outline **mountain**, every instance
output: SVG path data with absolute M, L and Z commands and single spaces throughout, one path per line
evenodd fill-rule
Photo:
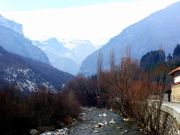
M 81 40 L 73 39 L 69 40 L 61 39 L 57 40 L 56 38 L 49 38 L 49 39 L 42 41 L 33 41 L 33 44 L 38 47 L 45 52 L 49 59 L 52 65 L 60 70 L 68 72 L 74 75 L 76 75 L 79 70 L 80 64 L 85 57 L 87 56 L 95 50 L 94 46 L 92 45 L 90 41 L 86 40 Z
M 23 29 L 22 25 L 15 22 L 11 20 L 9 20 L 5 18 L 0 14 L 0 25 L 4 26 L 22 35 L 23 35 Z
M 75 58 L 74 54 L 68 49 L 63 46 L 61 42 L 60 42 L 55 38 L 51 38 L 41 42 L 39 41 L 33 41 L 33 44 L 38 47 L 45 52 L 48 57 L 51 64 L 51 65 L 60 70 L 67 72 L 71 74 L 76 75 L 79 69 L 80 65 L 76 63 L 76 62 L 69 58 L 74 56 L 74 58 Z
M 6 50 L 13 53 L 21 55 L 25 57 L 40 61 L 45 63 L 50 64 L 48 58 L 44 52 L 40 49 L 32 44 L 31 40 L 25 38 L 22 32 L 22 25 L 16 23 L 10 20 L 6 19 L 1 16 L 0 17 L 0 24 L 3 24 L 1 25 L 0 26 L 0 46 L 1 46 Z
M 74 61 L 78 63 L 78 64 L 82 64 L 80 63 L 90 54 L 96 50 L 93 44 L 88 40 L 72 39 L 59 39 L 59 40 L 63 45 L 65 47 L 72 51 L 75 56 L 76 60 L 75 58 Z M 71 57 L 70 57 L 72 60 L 74 59 Z
M 73 75 L 76 75 L 79 70 L 80 67 L 81 66 L 72 60 L 68 58 L 64 57 L 59 57 L 53 61 L 51 61 L 51 65 L 54 67 L 55 67 L 60 70 L 63 71 L 67 72 Z
M 14 85 L 18 87 L 23 91 L 28 92 L 35 91 L 36 87 L 43 86 L 53 90 L 57 90 L 59 88 L 63 87 L 63 85 L 67 83 L 70 79 L 74 78 L 74 76 L 68 73 L 64 72 L 61 71 L 49 65 L 42 62 L 37 61 L 18 55 L 8 52 L 1 47 L 0 48 L 0 79 L 0 83 L 2 83 L 6 82 Z
M 123 51 L 127 45 L 131 45 L 131 53 L 133 58 L 139 59 L 146 53 L 152 50 L 157 50 L 161 47 L 167 53 L 172 53 L 175 46 L 179 43 L 180 43 L 180 10 L 180 2 L 177 2 L 164 9 L 163 9 L 152 14 L 140 21 L 126 28 L 118 35 L 110 39 L 110 41 L 98 50 L 90 55 L 82 62 L 79 73 L 83 73 L 86 75 L 96 74 L 97 63 L 96 61 L 98 54 L 100 50 L 103 54 L 103 67 L 106 69 L 110 68 L 109 67 L 109 54 L 111 49 L 114 48 L 115 52 L 115 60 L 117 64 L 120 59 L 120 57 L 124 55 Z
M 63 46 L 61 42 L 60 42 L 55 38 L 52 38 L 45 40 L 41 42 L 39 41 L 32 41 L 34 45 L 42 49 L 46 54 L 48 53 L 61 57 L 70 57 L 72 55 L 70 50 L 69 50 Z M 49 57 L 49 58 L 53 60 L 52 57 Z

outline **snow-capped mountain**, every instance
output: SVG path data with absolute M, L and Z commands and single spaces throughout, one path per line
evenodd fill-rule
M 71 39 L 70 39 L 58 39 L 63 45 L 65 47 L 72 51 L 75 55 L 77 59 L 76 61 L 78 64 L 82 64 L 80 63 L 90 54 L 96 50 L 92 43 L 88 40 Z
M 61 42 L 60 42 L 55 38 L 51 38 L 49 39 L 41 42 L 39 41 L 33 41 L 33 44 L 37 46 L 42 50 L 45 52 L 48 57 L 51 64 L 53 66 L 60 70 L 70 73 L 74 75 L 76 75 L 79 69 L 80 65 L 78 64 L 74 61 L 72 61 L 77 59 L 76 58 L 72 51 L 68 49 L 63 46 Z M 74 60 L 70 59 L 70 58 L 74 58 L 72 59 Z
M 33 41 L 33 44 L 37 46 L 44 51 L 47 55 L 49 59 L 51 64 L 55 67 L 63 71 L 69 72 L 70 73 L 74 75 L 76 75 L 79 69 L 81 63 L 88 55 L 94 51 L 95 51 L 95 47 L 91 44 L 91 42 L 87 40 L 68 39 L 61 39 L 52 38 L 42 41 Z

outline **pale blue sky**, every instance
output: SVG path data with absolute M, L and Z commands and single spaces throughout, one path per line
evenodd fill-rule
M 45 8 L 65 8 L 69 7 L 84 6 L 98 4 L 104 3 L 117 2 L 126 2 L 139 1 L 137 0 L 0 0 L 0 11 L 20 11 L 35 10 Z
M 0 0 L 0 12 L 4 17 L 14 21 L 23 25 L 23 31 L 25 36 L 33 40 L 39 40 L 39 37 L 45 36 L 46 37 L 52 37 L 69 39 L 70 38 L 89 40 L 94 44 L 103 44 L 107 43 L 109 39 L 115 36 L 128 26 L 133 24 L 141 20 L 149 15 L 170 5 L 180 0 Z

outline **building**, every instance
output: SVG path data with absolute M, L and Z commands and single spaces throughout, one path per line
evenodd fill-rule
M 173 84 L 171 86 L 171 102 L 180 102 L 180 67 L 177 68 L 169 73 L 168 75 L 171 75 L 173 78 Z

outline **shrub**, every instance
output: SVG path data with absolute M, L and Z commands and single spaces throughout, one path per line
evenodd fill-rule
M 51 126 L 49 125 L 59 126 L 59 123 L 65 123 L 65 124 L 69 123 L 80 114 L 80 107 L 78 103 L 73 96 L 73 92 L 69 91 L 65 93 L 56 93 L 51 91 L 47 91 L 42 88 L 38 89 L 36 90 L 38 91 L 28 94 L 26 94 L 17 89 L 13 87 L 9 86 L 8 89 L 1 89 L 0 92 L 0 118 L 1 134 L 6 134 L 10 135 L 12 134 L 14 135 L 29 134 L 29 130 L 33 128 L 37 128 L 41 126 Z

